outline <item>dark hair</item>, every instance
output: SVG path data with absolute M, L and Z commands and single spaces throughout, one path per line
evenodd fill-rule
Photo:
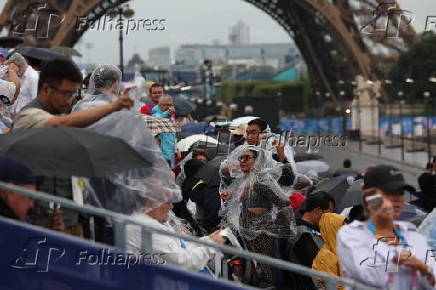
M 325 210 L 329 208 L 330 204 L 330 201 L 335 207 L 335 202 L 333 198 L 327 192 L 323 191 L 319 191 L 309 195 L 307 199 L 305 201 L 304 212 L 310 212 L 317 208 L 322 208 L 320 209 Z
M 209 156 L 207 151 L 202 149 L 195 149 L 192 154 L 192 158 L 194 159 L 198 156 L 205 156 L 209 161 Z
M 351 168 L 351 163 L 352 165 L 351 161 L 352 160 L 346 159 L 343 161 L 343 167 L 346 168 Z
M 39 76 L 38 87 L 38 93 L 44 84 L 49 84 L 53 86 L 57 86 L 64 80 L 68 80 L 75 83 L 82 83 L 83 78 L 81 73 L 77 66 L 71 61 L 65 60 L 53 60 L 46 63 L 46 64 L 42 69 Z
M 364 207 L 362 204 L 358 204 L 360 205 L 353 206 L 350 211 L 347 219 L 347 223 L 350 223 L 354 221 L 354 220 L 363 221 L 364 221 L 368 218 L 365 216 Z
M 156 82 L 152 84 L 149 89 L 149 93 L 151 93 L 152 89 L 155 88 L 162 88 L 163 90 L 163 86 L 159 83 Z
M 263 119 L 257 118 L 259 119 L 255 119 L 247 123 L 248 126 L 255 125 L 260 126 L 258 127 L 262 130 L 260 131 L 265 131 L 267 129 L 268 125 Z
M 428 162 L 426 165 L 426 169 L 429 169 L 433 167 L 433 163 L 432 162 Z

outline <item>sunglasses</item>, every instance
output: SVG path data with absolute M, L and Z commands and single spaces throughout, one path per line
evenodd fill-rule
M 247 161 L 251 159 L 256 159 L 256 157 L 254 156 L 246 155 L 242 155 L 238 157 L 238 160 L 241 161 Z

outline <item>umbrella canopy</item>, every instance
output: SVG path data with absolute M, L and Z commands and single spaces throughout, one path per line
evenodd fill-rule
M 202 134 L 206 132 L 209 133 L 210 131 L 214 132 L 214 127 L 210 126 L 207 122 L 199 122 L 197 123 L 188 123 L 182 126 L 181 129 L 182 132 L 187 132 L 195 134 Z
M 13 155 L 20 157 L 31 165 L 35 175 L 39 175 L 57 177 L 69 177 L 73 176 L 92 177 L 102 177 L 114 173 L 118 173 L 133 169 L 150 167 L 151 163 L 143 159 L 143 157 L 125 142 L 121 139 L 99 134 L 86 129 L 73 128 L 69 127 L 45 127 L 25 130 L 4 135 L 0 135 L 0 154 Z
M 297 153 L 294 157 L 295 162 L 300 162 L 312 160 L 318 160 L 323 158 L 323 156 L 319 154 L 315 153 Z
M 25 41 L 22 38 L 18 37 L 8 36 L 4 36 L 6 37 L 0 37 L 0 47 L 9 48 L 13 48 L 20 44 L 21 44 Z
M 336 177 L 317 186 L 315 190 L 315 193 L 320 191 L 324 191 L 334 198 L 336 206 L 340 204 L 350 185 L 348 178 L 344 177 Z
M 209 159 L 213 159 L 215 156 L 220 155 L 227 155 L 228 149 L 228 145 L 218 144 L 207 143 L 203 141 L 197 141 L 191 146 L 189 150 L 193 151 L 191 150 L 199 149 L 207 151 L 209 158 Z
M 257 119 L 260 117 L 246 116 L 244 117 L 240 117 L 233 120 L 232 121 L 230 124 L 230 128 L 235 128 L 239 126 L 240 125 L 245 125 L 249 122 L 255 119 Z
M 58 59 L 65 60 L 70 60 L 72 59 L 68 57 L 52 50 L 47 48 L 29 47 L 20 47 L 15 50 L 15 51 L 23 55 L 23 56 L 32 58 L 37 60 L 44 61 L 49 61 Z
M 216 119 L 217 122 L 223 121 L 227 121 L 228 119 L 227 117 L 219 115 L 213 115 L 205 117 L 203 121 L 208 123 L 215 119 Z
M 211 137 L 205 135 L 197 134 L 198 135 L 193 135 L 181 140 L 177 143 L 177 150 L 180 152 L 184 152 L 189 151 L 193 144 L 199 141 L 207 142 L 209 144 L 214 144 L 214 145 L 218 144 L 218 140 L 215 139 Z
M 216 186 L 220 184 L 220 176 L 219 171 L 221 163 L 225 160 L 226 156 L 218 156 L 200 168 L 196 175 L 197 178 L 201 178 L 204 182 L 210 186 Z
M 363 184 L 363 179 L 359 179 L 359 180 L 354 181 L 352 185 L 347 189 L 341 200 L 337 203 L 336 204 L 336 212 L 338 213 L 342 212 L 345 208 L 352 207 L 359 204 L 363 204 L 363 192 L 362 188 Z
M 52 48 L 51 50 L 57 53 L 59 53 L 65 56 L 70 57 L 74 56 L 81 57 L 83 56 L 74 48 L 62 46 L 57 46 L 59 47 Z
M 186 99 L 179 97 L 173 97 L 173 100 L 176 113 L 177 116 L 185 116 L 189 114 L 194 111 L 195 111 L 196 107 L 196 105 L 190 101 Z
M 326 172 L 330 169 L 328 168 L 330 168 L 328 164 L 322 161 L 314 160 L 307 160 L 309 161 L 296 162 L 297 171 L 303 173 L 303 174 L 309 171 L 310 170 L 312 170 L 317 173 Z
M 143 115 L 143 119 L 144 119 L 147 126 L 151 129 L 153 136 L 155 136 L 161 133 L 176 133 L 180 132 L 180 127 L 171 120 L 169 119 L 160 118 L 146 115 Z

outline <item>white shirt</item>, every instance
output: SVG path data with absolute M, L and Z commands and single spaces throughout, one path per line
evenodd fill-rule
M 214 249 L 197 244 L 183 241 L 187 248 L 182 248 L 180 239 L 174 237 L 157 234 L 152 234 L 152 249 L 153 253 L 166 253 L 164 258 L 167 263 L 175 265 L 184 270 L 199 271 L 205 268 L 208 262 L 213 256 L 216 253 Z M 126 226 L 126 245 L 127 251 L 139 256 L 142 252 L 142 234 L 140 226 L 131 224 Z M 145 214 L 136 213 L 131 216 L 151 226 L 170 232 L 175 232 L 173 228 L 167 223 L 163 224 Z M 202 240 L 211 241 L 208 236 L 200 238 Z
M 387 261 L 391 261 L 394 256 L 404 247 L 387 245 L 386 243 L 377 240 L 373 234 L 369 229 L 366 222 L 355 221 L 350 224 L 341 227 L 337 235 L 337 250 L 344 276 L 370 287 L 376 287 L 382 289 L 389 289 L 388 278 L 390 274 L 386 271 Z M 433 268 L 434 273 L 434 257 L 436 253 L 432 254 L 423 236 L 415 232 L 415 226 L 407 222 L 395 221 L 394 223 L 404 237 L 407 243 L 412 248 L 407 248 L 420 260 Z M 397 272 L 392 272 L 393 282 L 393 289 L 400 290 L 408 290 L 412 289 L 412 283 L 413 271 L 408 267 L 400 265 Z M 433 289 L 428 283 L 425 277 L 423 277 L 416 271 L 418 282 L 418 289 Z M 396 265 L 390 262 L 389 266 Z
M 21 87 L 20 92 L 16 101 L 14 105 L 14 108 L 17 113 L 25 106 L 31 101 L 37 97 L 37 91 L 39 76 L 38 72 L 29 65 L 21 79 Z

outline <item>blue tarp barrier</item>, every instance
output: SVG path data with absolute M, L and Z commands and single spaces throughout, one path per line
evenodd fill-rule
M 232 284 L 214 280 L 202 276 L 163 265 L 165 258 L 162 254 L 144 253 L 139 262 L 136 257 L 105 248 L 99 247 L 78 239 L 6 219 L 0 218 L 0 290 L 82 290 L 86 289 L 99 290 L 135 289 L 136 290 L 163 289 L 167 290 L 186 289 L 198 290 L 203 289 L 243 289 Z
M 342 132 L 344 119 L 339 117 L 340 118 L 322 118 L 314 119 L 308 118 L 288 120 L 280 120 L 280 127 L 282 131 L 291 131 L 297 134 L 306 134 L 310 135 L 315 134 L 328 134 L 330 129 L 331 134 L 341 134 Z M 423 129 L 431 128 L 436 129 L 436 117 L 417 116 L 419 117 L 402 117 L 404 118 L 395 117 L 391 118 L 381 117 L 379 121 L 379 125 L 381 130 L 381 136 L 391 136 L 391 125 L 399 124 L 403 123 L 403 131 L 404 135 L 409 135 L 413 134 L 413 123 L 415 123 L 415 128 L 419 124 L 421 124 Z M 346 118 L 345 123 L 347 129 L 352 129 L 352 122 L 351 118 Z

